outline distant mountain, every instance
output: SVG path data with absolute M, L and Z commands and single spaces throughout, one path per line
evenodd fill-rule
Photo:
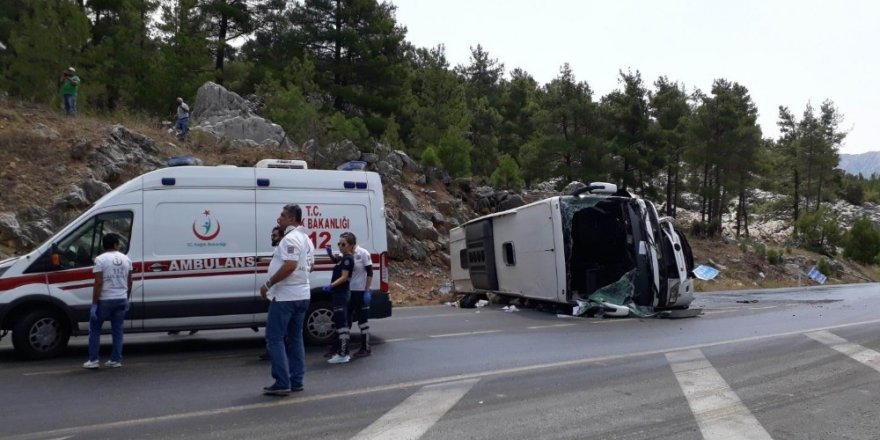
M 840 154 L 840 161 L 838 168 L 843 170 L 848 174 L 857 175 L 860 173 L 867 178 L 876 173 L 880 176 L 880 151 L 875 151 L 858 154 Z

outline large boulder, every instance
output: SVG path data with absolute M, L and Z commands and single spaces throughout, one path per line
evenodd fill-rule
M 159 151 L 153 140 L 141 134 L 132 131 L 121 125 L 114 125 L 111 130 L 109 137 L 105 139 L 101 146 L 91 151 L 88 156 L 89 167 L 94 171 L 96 179 L 107 182 L 115 182 L 123 176 L 123 171 L 128 170 L 135 175 L 162 167 L 164 164 L 157 158 Z
M 408 235 L 423 240 L 436 240 L 439 235 L 432 222 L 422 217 L 418 214 L 413 212 L 402 212 L 400 217 L 402 229 L 403 232 Z
M 198 133 L 205 133 L 225 141 L 251 141 L 255 144 L 241 143 L 237 145 L 253 145 L 271 147 L 290 144 L 282 127 L 254 114 L 250 103 L 236 93 L 227 90 L 220 85 L 212 82 L 208 82 L 199 87 L 192 113 L 193 124 L 192 131 Z
M 0 215 L 0 239 L 10 247 L 16 247 L 19 245 L 22 232 L 20 223 L 19 223 L 15 213 L 3 212 Z
M 395 188 L 399 189 L 398 190 L 398 201 L 399 201 L 401 210 L 406 211 L 419 211 L 419 207 L 418 202 L 416 198 L 413 193 L 404 187 L 400 186 Z
M 193 123 L 197 125 L 205 121 L 218 118 L 223 119 L 227 119 L 239 116 L 247 116 L 251 115 L 251 110 L 249 102 L 236 93 L 229 91 L 220 85 L 209 81 L 204 84 L 198 89 L 195 102 L 192 109 L 191 116 Z
M 79 186 L 81 188 L 86 199 L 89 203 L 93 203 L 111 191 L 113 189 L 107 183 L 93 179 L 89 179 L 80 183 Z
M 587 187 L 587 185 L 581 182 L 577 181 L 572 181 L 563 189 L 562 193 L 567 195 L 572 193 L 580 189 Z
M 526 203 L 524 199 L 518 194 L 511 194 L 502 200 L 498 205 L 498 211 L 503 211 L 525 205 Z
M 352 142 L 348 140 L 323 144 L 314 140 L 310 140 L 303 146 L 302 150 L 313 162 L 313 167 L 317 168 L 334 169 L 338 166 L 348 161 L 357 160 L 361 159 L 362 154 L 358 147 Z

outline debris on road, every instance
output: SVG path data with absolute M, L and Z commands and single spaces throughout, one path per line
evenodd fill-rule
M 711 266 L 701 265 L 693 269 L 693 273 L 698 279 L 705 280 L 712 280 L 721 272 L 717 269 Z

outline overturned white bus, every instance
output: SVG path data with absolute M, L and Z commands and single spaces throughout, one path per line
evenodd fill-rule
M 593 183 L 571 195 L 553 197 L 509 210 L 474 219 L 450 231 L 451 270 L 455 291 L 460 292 L 490 293 L 571 304 L 620 279 L 624 274 L 631 273 L 634 288 L 632 301 L 637 305 L 657 309 L 686 309 L 693 299 L 693 256 L 685 236 L 674 227 L 670 218 L 660 218 L 653 204 L 607 183 Z

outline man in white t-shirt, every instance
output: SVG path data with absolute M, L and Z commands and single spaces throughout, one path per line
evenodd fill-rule
M 109 319 L 111 323 L 112 335 L 112 349 L 110 358 L 104 365 L 111 368 L 121 367 L 124 327 L 124 317 L 130 306 L 130 299 L 132 284 L 132 262 L 126 255 L 120 252 L 120 241 L 118 236 L 112 232 L 102 236 L 103 253 L 96 257 L 93 272 L 95 274 L 92 303 L 90 310 L 88 361 L 83 364 L 83 368 L 92 369 L 100 368 L 99 355 L 101 329 L 104 322 Z
M 266 327 L 266 342 L 272 366 L 271 374 L 275 382 L 271 385 L 262 389 L 264 394 L 286 396 L 293 391 L 303 391 L 303 380 L 305 369 L 305 354 L 303 336 L 303 323 L 310 299 L 309 273 L 314 263 L 314 246 L 306 234 L 303 222 L 302 210 L 298 205 L 290 204 L 283 207 L 277 222 L 284 230 L 284 236 L 274 251 L 268 270 L 269 278 L 260 289 L 261 296 L 270 302 L 268 312 Z

